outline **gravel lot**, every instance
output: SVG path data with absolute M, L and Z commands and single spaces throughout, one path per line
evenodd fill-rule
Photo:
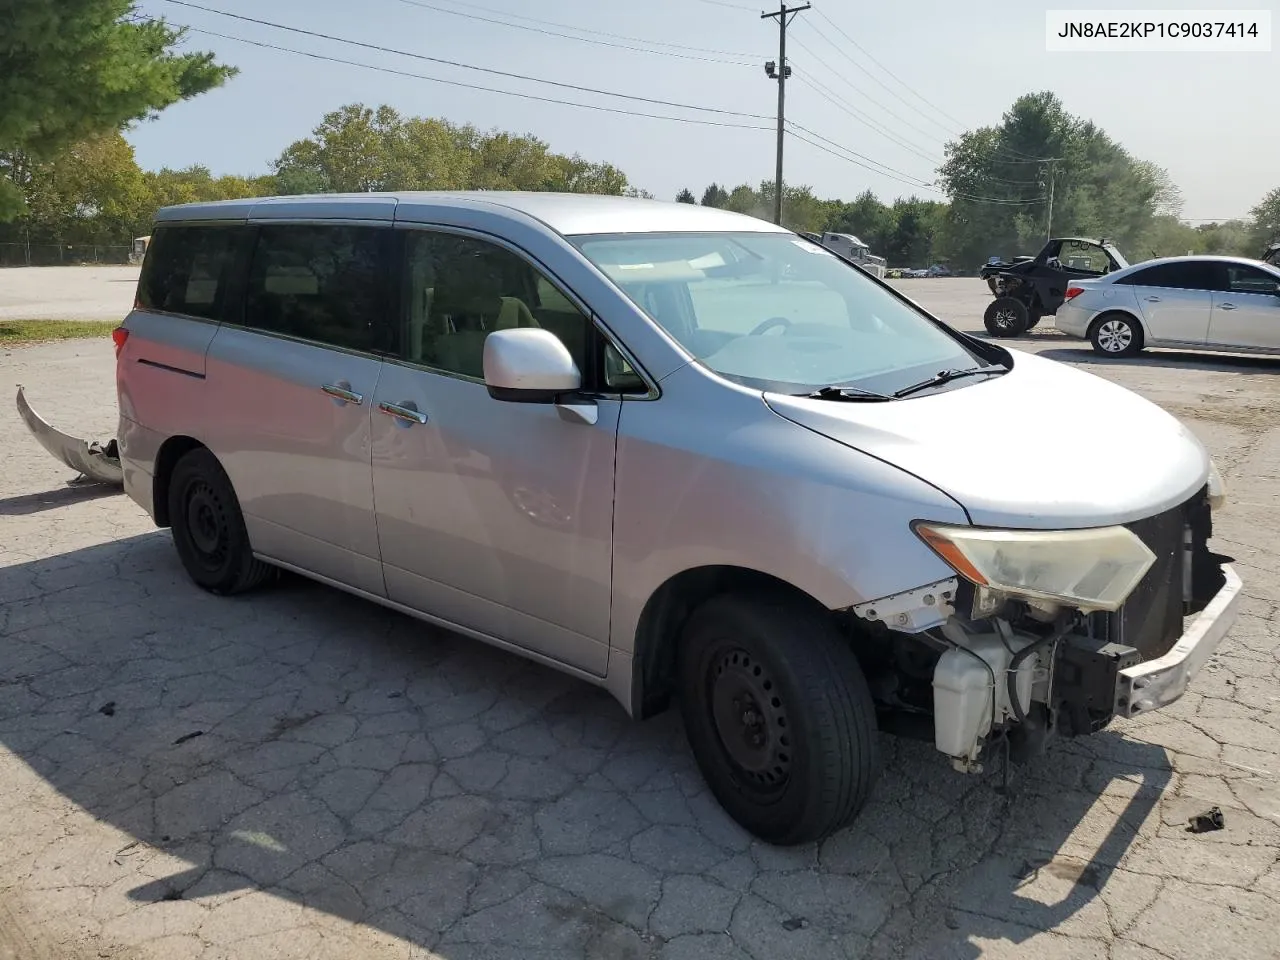
M 6 456 L 0 469 L 0 952 L 0 960 L 352 958 L 483 960 L 595 957 L 673 960 L 1029 957 L 1116 960 L 1273 958 L 1280 915 L 1280 657 L 1276 620 L 1280 574 L 1273 532 L 1280 528 L 1280 363 L 1155 353 L 1133 361 L 1097 361 L 1077 343 L 1040 329 L 1016 345 L 1078 364 L 1139 391 L 1184 419 L 1218 456 L 1233 499 L 1218 519 L 1218 549 L 1236 556 L 1247 594 L 1238 626 L 1188 695 L 1170 710 L 1059 746 L 1000 793 L 998 779 L 960 777 L 928 745 L 887 740 L 885 776 L 860 822 L 822 845 L 784 851 L 755 843 L 724 816 L 701 784 L 674 714 L 636 725 L 601 691 L 314 584 L 293 580 L 253 596 L 229 600 L 206 596 L 189 584 L 167 539 L 123 496 L 67 486 L 68 474 L 30 439 L 10 406 L 0 421 Z M 112 352 L 106 340 L 59 343 L 0 352 L 0 389 L 8 405 L 22 382 L 35 408 L 61 426 L 106 439 L 115 424 Z M 964 329 L 978 329 L 986 294 L 978 280 L 903 281 L 909 294 Z M 55 283 L 61 298 L 46 316 L 94 302 L 118 316 L 133 294 L 123 275 Z M 1186 818 L 1216 804 L 1225 812 L 1225 831 L 1187 834 Z M 13 310 L 15 295 L 12 270 L 0 272 L 0 309 Z M 1044 430 L 1073 413 L 1068 396 L 1044 411 Z

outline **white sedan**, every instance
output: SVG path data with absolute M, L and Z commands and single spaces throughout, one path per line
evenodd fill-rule
M 1130 356 L 1147 347 L 1191 348 L 1216 351 L 1280 354 L 1280 269 L 1260 261 L 1237 257 L 1185 256 L 1146 261 L 1096 279 L 1071 279 L 1065 301 L 1055 315 L 1054 326 L 1065 334 L 1089 340 L 1097 352 L 1110 356 Z

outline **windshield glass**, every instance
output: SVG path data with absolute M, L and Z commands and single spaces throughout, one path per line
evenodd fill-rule
M 951 336 L 849 264 L 819 246 L 787 233 L 680 233 L 571 237 L 571 241 L 642 309 L 708 368 L 739 384 L 766 391 L 799 394 L 832 384 L 888 393 L 945 369 L 966 370 L 985 365 Z

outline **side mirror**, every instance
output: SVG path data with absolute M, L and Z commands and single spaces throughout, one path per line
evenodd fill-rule
M 519 328 L 493 331 L 484 340 L 482 361 L 484 377 L 490 396 L 502 401 L 553 404 L 562 395 L 580 390 L 582 383 L 581 374 L 568 350 L 560 339 L 548 330 L 540 328 Z

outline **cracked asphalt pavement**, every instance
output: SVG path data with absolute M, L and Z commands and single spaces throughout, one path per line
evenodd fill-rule
M 28 436 L 10 404 L 20 382 L 35 408 L 62 428 L 106 440 L 115 430 L 113 359 L 109 341 L 66 342 L 0 353 L 0 442 L 0 899 L 0 960 L 350 958 L 728 960 L 1044 957 L 1048 960 L 1231 960 L 1275 957 L 1280 911 L 1280 550 L 1273 539 L 1280 526 L 1280 362 L 1165 353 L 1102 363 L 1049 329 L 1018 342 L 1134 388 L 1182 417 L 1210 446 L 1226 475 L 1231 501 L 1217 519 L 1217 548 L 1235 557 L 1247 594 L 1237 626 L 1187 695 L 1170 709 L 1058 745 L 1002 788 L 999 775 L 959 776 L 929 745 L 887 738 L 884 776 L 858 823 L 822 844 L 782 850 L 755 842 L 721 812 L 696 772 L 675 713 L 633 724 L 603 691 L 297 577 L 241 599 L 212 598 L 188 583 L 169 540 L 123 494 L 66 484 L 71 476 Z M 1217 805 L 1226 829 L 1189 834 L 1187 818 Z M 943 298 L 962 288 L 933 280 L 910 295 Z M 993 439 L 1004 455 L 1016 455 L 1017 438 Z M 1071 409 L 1044 410 L 1045 430 Z

